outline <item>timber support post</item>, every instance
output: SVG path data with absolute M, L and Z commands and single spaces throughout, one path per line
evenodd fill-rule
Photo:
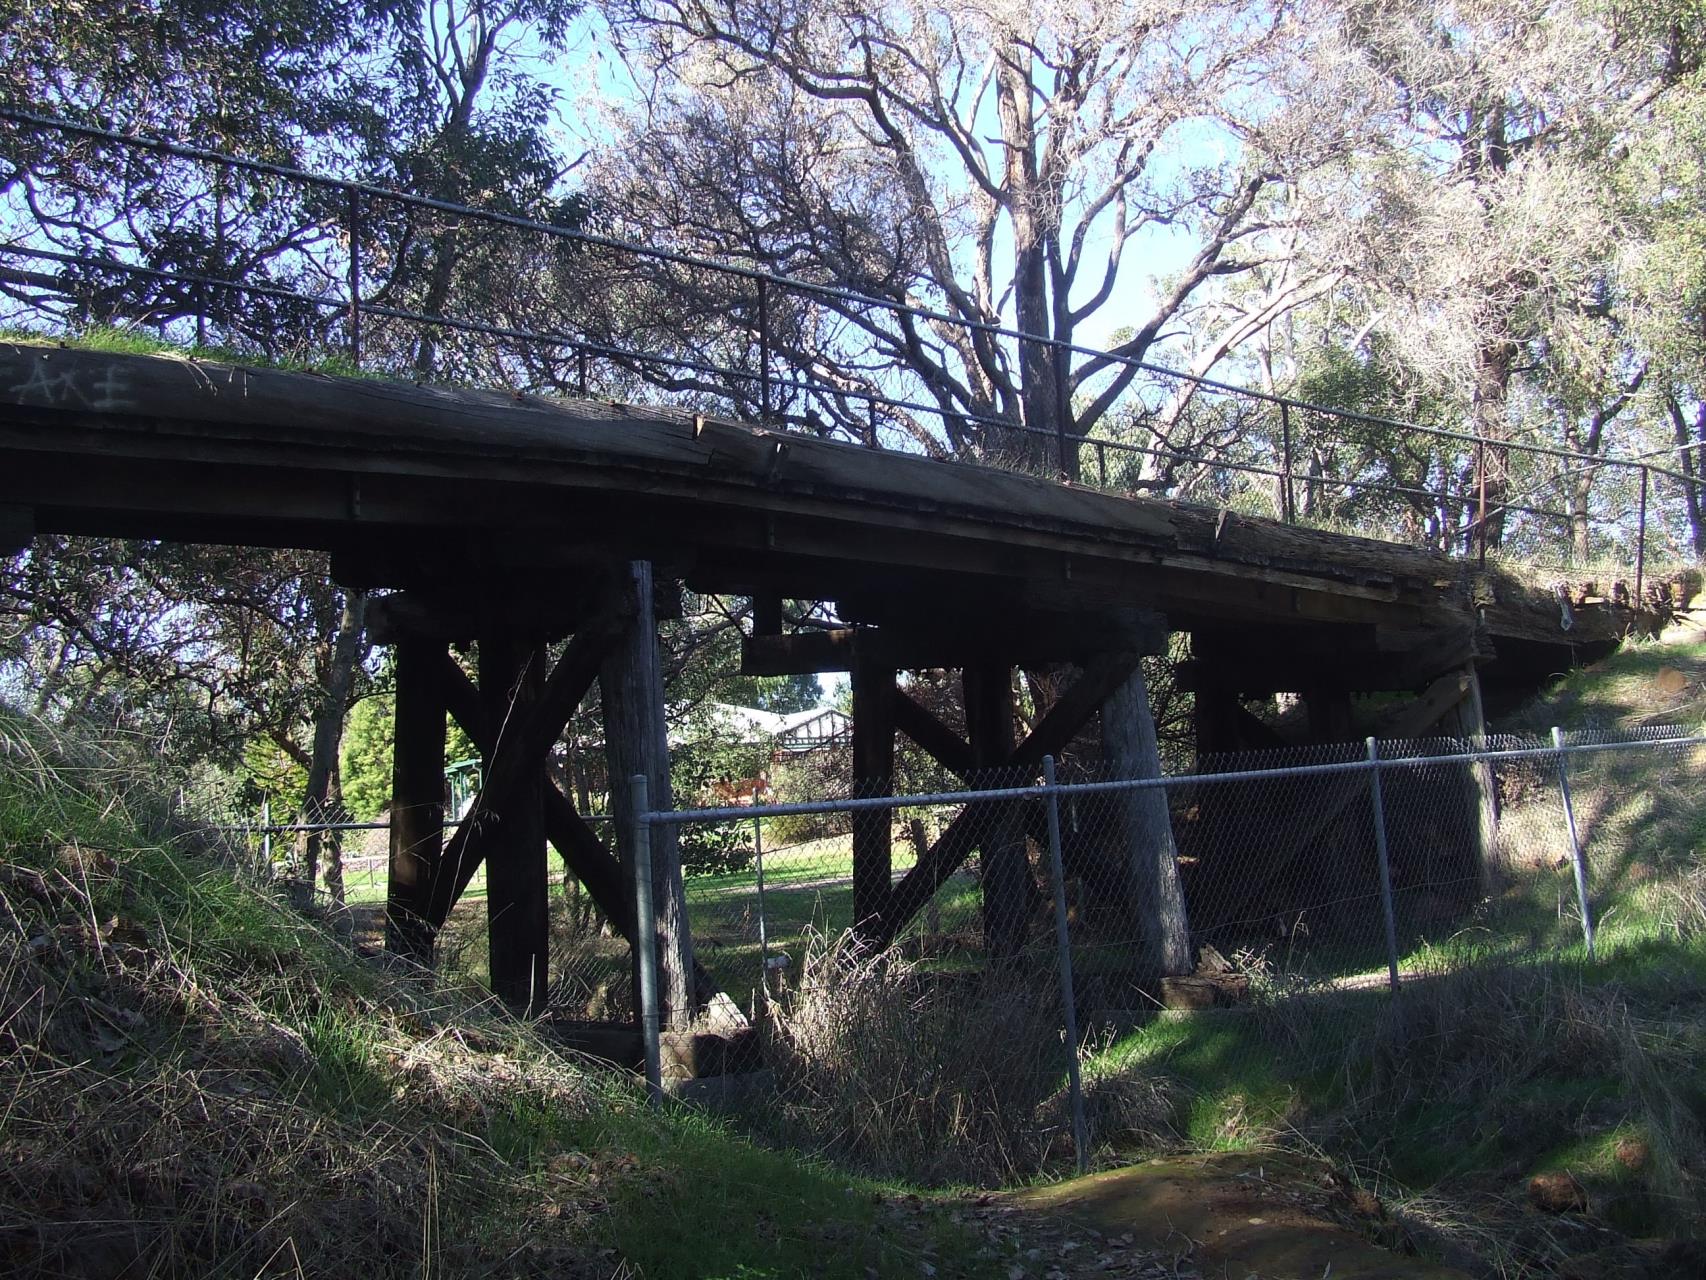
M 850 673 L 852 708 L 853 795 L 863 798 L 892 795 L 895 746 L 896 671 L 885 661 L 859 657 L 853 662 Z M 886 809 L 864 809 L 853 816 L 853 929 L 863 937 L 883 938 L 884 926 L 890 911 L 892 888 L 892 839 L 893 811 Z
M 386 928 L 386 949 L 424 965 L 431 960 L 434 930 L 430 921 L 430 890 L 443 850 L 445 756 L 447 700 L 439 670 L 438 655 L 431 651 L 432 641 L 410 637 L 395 644 L 395 700 L 393 766 Z
M 544 760 L 526 760 L 514 785 L 491 797 L 482 819 L 495 827 L 486 849 L 490 977 L 492 989 L 509 1007 L 531 1014 L 543 1009 L 548 990 L 548 865 L 544 824 Z M 481 690 L 489 723 L 501 726 L 494 757 L 514 749 L 502 739 L 523 730 L 540 704 L 546 655 L 544 648 L 511 636 L 484 636 L 479 642 L 477 652 Z
M 647 561 L 634 561 L 618 567 L 615 587 L 626 623 L 620 636 L 604 661 L 599 674 L 610 778 L 616 780 L 644 775 L 652 808 L 663 811 L 673 805 L 669 768 L 669 753 L 653 591 L 653 565 Z M 637 940 L 648 926 L 654 931 L 659 1013 L 665 1027 L 684 1030 L 696 1013 L 694 958 L 680 861 L 678 828 L 671 824 L 652 824 L 649 843 L 651 920 L 638 923 Z M 636 829 L 631 789 L 614 782 L 610 790 L 618 840 L 629 846 L 623 850 L 623 870 L 631 887 L 637 888 L 632 832 Z M 635 948 L 635 992 L 639 991 L 639 945 Z M 629 894 L 632 901 L 645 901 L 637 892 Z
M 1483 899 L 1495 897 L 1503 885 L 1498 850 L 1499 813 L 1496 781 L 1493 765 L 1483 758 L 1468 765 L 1468 799 L 1473 808 L 1473 824 L 1479 896 Z M 1463 700 L 1456 709 L 1458 735 L 1470 751 L 1485 752 L 1488 746 L 1479 677 L 1472 662 L 1465 669 L 1468 683 Z
M 1011 958 L 1023 948 L 1034 888 L 1029 869 L 1022 824 L 1015 805 L 1009 802 L 981 806 L 978 822 L 985 950 L 992 959 Z M 1006 666 L 989 665 L 964 668 L 963 679 L 968 736 L 973 755 L 975 787 L 998 787 L 1018 781 L 1009 774 L 1015 745 L 1012 670 Z
M 1154 986 L 1163 977 L 1188 975 L 1194 968 L 1186 907 L 1171 827 L 1166 789 L 1155 787 L 1116 792 L 1118 821 L 1129 896 L 1138 937 L 1140 961 L 1139 986 Z M 1126 678 L 1105 698 L 1101 713 L 1105 762 L 1114 777 L 1122 779 L 1149 779 L 1161 777 L 1158 743 L 1142 667 L 1136 664 Z

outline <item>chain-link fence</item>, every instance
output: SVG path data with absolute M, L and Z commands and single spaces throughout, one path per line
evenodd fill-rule
M 666 1043 L 663 1071 L 681 1076 L 764 1066 L 778 1079 L 776 1111 L 816 1143 L 827 1133 L 921 1176 L 985 1176 L 991 1167 L 1024 1175 L 1045 1159 L 1085 1150 L 1105 1130 L 1159 1124 L 1161 1079 L 1183 1076 L 1202 1089 L 1262 1062 L 1300 1071 L 1340 1071 L 1366 1029 L 1404 1017 L 1403 995 L 1546 960 L 1590 968 L 1661 951 L 1706 932 L 1705 737 L 1660 728 L 1315 746 L 1201 759 L 1190 776 L 1119 780 L 1081 762 L 1002 770 L 974 774 L 962 790 L 891 796 L 880 782 L 852 789 L 828 776 L 796 775 L 809 798 L 771 790 L 753 805 L 649 812 L 640 825 L 648 856 L 674 833 L 693 968 L 693 1019 L 671 1015 L 667 985 L 649 1006 Z M 550 1013 L 571 1021 L 628 1022 L 643 1000 L 628 939 L 571 874 L 553 875 Z M 345 895 L 380 919 L 383 824 L 342 824 Z M 440 939 L 453 964 L 478 977 L 486 927 L 478 877 Z M 302 834 L 286 824 L 250 830 L 256 848 Z M 738 1046 L 703 1058 L 705 1039 Z
M 1706 813 L 1693 798 L 1706 765 L 1706 740 L 1679 729 L 1318 746 L 1204 759 L 1192 776 L 1131 781 L 1065 765 L 1051 787 L 1039 769 L 978 776 L 976 790 L 650 814 L 651 836 L 674 827 L 690 870 L 698 849 L 736 851 L 684 881 L 696 959 L 724 995 L 698 1026 L 728 1033 L 761 1023 L 766 1062 L 812 1090 L 819 1113 L 836 1100 L 829 1078 L 847 1074 L 864 1103 L 836 1123 L 869 1125 L 874 1092 L 915 1096 L 954 1068 L 986 1081 L 998 1110 L 1022 1099 L 1033 1129 L 1020 1145 L 1034 1154 L 1068 1139 L 1068 1042 L 1091 1074 L 1113 1057 L 1213 1073 L 1284 1038 L 1291 1060 L 1330 1070 L 1354 1033 L 1405 991 L 1467 969 L 1551 959 L 1584 962 L 1632 947 L 1662 945 L 1706 925 L 1699 835 Z M 1094 1078 L 1086 1087 L 1092 1128 L 1099 1108 Z

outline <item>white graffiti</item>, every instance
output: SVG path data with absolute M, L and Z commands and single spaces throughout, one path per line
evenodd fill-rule
M 9 397 L 19 402 L 85 409 L 97 412 L 115 412 L 133 409 L 135 405 L 129 373 L 121 366 L 109 365 L 90 378 L 80 376 L 79 371 L 54 367 L 51 357 L 44 356 L 31 362 L 29 375 L 23 382 L 13 385 L 8 392 Z

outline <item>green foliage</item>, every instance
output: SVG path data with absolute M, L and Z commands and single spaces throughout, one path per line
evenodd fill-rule
M 743 824 L 739 826 L 719 826 L 689 825 L 680 831 L 680 857 L 684 875 L 697 876 L 745 872 L 753 863 L 755 855 L 753 833 Z
M 360 821 L 376 821 L 390 804 L 393 737 L 394 698 L 389 694 L 373 696 L 358 702 L 348 717 L 340 750 L 340 777 L 344 802 L 352 817 Z

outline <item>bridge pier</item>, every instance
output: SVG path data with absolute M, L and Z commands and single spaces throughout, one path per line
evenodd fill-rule
M 477 820 L 488 825 L 484 848 L 486 867 L 489 977 L 493 992 L 513 1009 L 534 1014 L 543 1009 L 548 991 L 548 879 L 543 804 L 545 757 L 528 746 L 516 748 L 525 757 L 516 767 L 514 781 L 503 787 L 483 788 Z M 488 722 L 499 725 L 497 752 L 503 752 L 513 732 L 523 731 L 541 709 L 547 654 L 543 646 L 512 634 L 494 633 L 480 638 L 477 651 L 480 691 L 486 705 Z M 546 753 L 562 727 L 559 723 L 546 741 Z M 488 762 L 488 779 L 496 771 L 498 760 Z
M 885 658 L 860 656 L 851 660 L 853 796 L 864 798 L 894 794 L 896 672 Z M 883 935 L 892 893 L 892 844 L 893 810 L 862 810 L 853 816 L 852 854 L 853 929 L 866 938 Z
M 662 676 L 658 649 L 653 564 L 637 560 L 616 569 L 612 591 L 622 622 L 599 670 L 611 800 L 626 897 L 633 902 L 634 866 L 630 845 L 633 813 L 629 780 L 637 774 L 647 777 L 651 805 L 662 811 L 673 807 Z M 655 915 L 659 1011 L 665 1027 L 683 1029 L 697 1012 L 696 970 L 679 851 L 679 827 L 661 824 L 651 830 L 652 897 Z M 640 990 L 636 953 L 634 993 Z
M 445 791 L 445 754 L 447 699 L 439 665 L 445 660 L 444 643 L 418 637 L 400 638 L 394 646 L 395 709 L 386 932 L 387 949 L 422 964 L 430 963 L 434 933 L 429 918 L 430 888 L 442 858 Z

